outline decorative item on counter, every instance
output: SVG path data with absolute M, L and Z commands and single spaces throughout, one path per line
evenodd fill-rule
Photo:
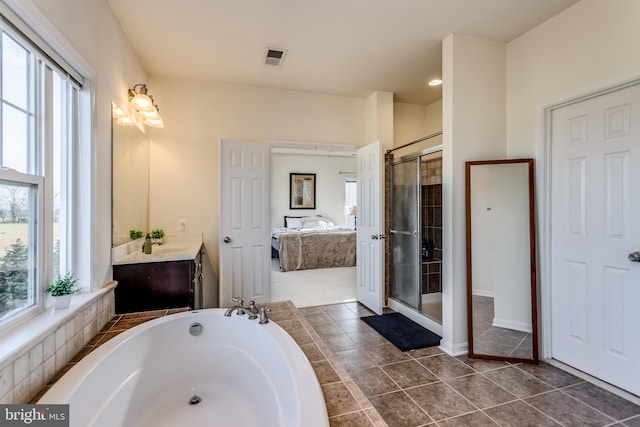
M 145 254 L 151 254 L 152 252 L 152 242 L 150 234 L 147 234 L 144 241 L 143 250 Z
M 69 308 L 71 296 L 79 292 L 79 290 L 74 284 L 78 281 L 70 271 L 66 275 L 57 277 L 51 285 L 44 290 L 54 297 L 55 307 L 56 310 Z
M 135 240 L 143 237 L 143 232 L 139 230 L 135 230 L 133 229 L 129 231 L 130 237 L 131 240 Z
M 165 235 L 165 233 L 163 229 L 155 229 L 151 231 L 151 235 L 152 243 L 156 243 L 160 245 L 163 243 L 163 238 Z

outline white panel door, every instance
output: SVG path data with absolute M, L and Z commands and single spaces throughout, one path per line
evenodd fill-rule
M 383 298 L 383 252 L 384 248 L 382 190 L 382 173 L 383 169 L 381 143 L 377 141 L 358 150 L 357 155 L 357 200 L 358 212 L 357 226 L 356 279 L 356 297 L 359 302 L 378 314 L 382 314 Z
M 270 162 L 271 156 L 269 144 L 228 140 L 221 141 L 220 158 L 220 205 L 219 249 L 220 271 L 220 306 L 231 306 L 233 296 L 258 302 L 269 302 L 271 297 L 270 194 Z
M 552 147 L 551 192 L 552 196 L 551 239 L 552 356 L 558 360 L 637 395 L 640 391 L 640 262 L 631 262 L 629 254 L 640 250 L 640 198 L 637 193 L 640 182 L 640 84 L 555 109 L 552 114 Z

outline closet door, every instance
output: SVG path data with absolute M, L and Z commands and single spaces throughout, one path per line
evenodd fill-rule
M 421 296 L 420 281 L 421 277 L 420 234 L 420 194 L 421 190 L 419 176 L 420 159 L 416 158 L 411 160 L 392 165 L 390 237 L 391 241 L 391 296 L 417 310 L 421 309 Z

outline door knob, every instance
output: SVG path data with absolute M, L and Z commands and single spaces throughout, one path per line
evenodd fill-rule
M 225 243 L 229 243 L 231 242 L 231 238 L 227 236 L 226 237 L 225 236 L 223 240 Z
M 635 251 L 637 252 L 633 252 L 628 255 L 628 259 L 633 262 L 640 262 L 640 251 Z

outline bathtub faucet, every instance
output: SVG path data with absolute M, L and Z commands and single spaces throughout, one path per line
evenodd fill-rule
M 249 306 L 245 308 L 245 309 L 248 314 L 248 319 L 253 319 L 260 318 L 259 323 L 261 324 L 265 324 L 269 322 L 268 313 L 271 312 L 271 308 L 264 306 L 258 309 L 255 305 L 255 301 L 249 301 Z
M 246 313 L 246 309 L 249 308 L 242 305 L 244 304 L 244 300 L 243 299 L 234 297 L 235 298 L 232 298 L 233 301 L 238 303 L 238 305 L 235 305 L 227 309 L 225 313 L 224 312 L 224 316 L 229 317 L 230 317 L 233 312 L 236 311 L 238 315 L 242 315 Z
M 254 300 L 249 301 L 249 305 L 244 307 L 244 301 L 240 298 L 232 298 L 233 301 L 239 304 L 228 308 L 224 314 L 224 316 L 230 317 L 235 310 L 238 315 L 242 315 L 247 314 L 249 319 L 255 319 L 260 317 L 259 324 L 265 324 L 269 322 L 268 316 L 268 312 L 272 312 L 270 308 L 264 306 L 259 309 L 255 304 Z

